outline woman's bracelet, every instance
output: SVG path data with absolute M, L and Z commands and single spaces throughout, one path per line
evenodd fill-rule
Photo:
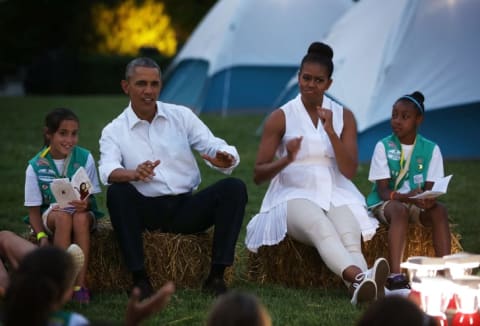
M 39 241 L 43 238 L 47 237 L 48 239 L 48 235 L 45 232 L 41 231 L 42 232 L 38 232 L 36 236 L 37 240 L 38 241 Z
M 390 194 L 390 196 L 389 196 L 391 201 L 395 200 L 394 199 L 394 196 L 396 192 L 394 191 L 393 190 Z

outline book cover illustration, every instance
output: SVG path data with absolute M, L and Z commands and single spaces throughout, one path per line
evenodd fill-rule
M 92 184 L 85 169 L 81 166 L 75 173 L 72 177 L 71 182 L 68 178 L 54 179 L 50 185 L 50 188 L 60 208 L 71 207 L 70 202 L 74 200 L 82 200 L 86 198 L 91 194 Z

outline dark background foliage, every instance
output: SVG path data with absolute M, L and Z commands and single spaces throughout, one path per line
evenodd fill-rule
M 96 38 L 91 19 L 90 8 L 99 0 L 2 0 L 0 6 L 0 84 L 9 76 L 15 75 L 24 80 L 24 87 L 27 94 L 72 94 L 119 93 L 118 83 L 122 77 L 124 66 L 132 57 L 100 55 L 92 51 Z M 179 50 L 195 27 L 217 0 L 161 0 L 176 32 Z M 165 70 L 172 58 L 166 58 L 156 53 L 150 53 L 147 48 L 142 54 L 153 56 Z M 101 0 L 105 5 L 114 6 L 122 0 Z

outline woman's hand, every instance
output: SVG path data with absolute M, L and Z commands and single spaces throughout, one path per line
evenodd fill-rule
M 317 114 L 323 126 L 323 127 L 327 134 L 329 134 L 334 133 L 333 122 L 332 123 L 333 119 L 332 111 L 327 109 L 325 109 L 319 106 L 317 106 Z
M 289 162 L 293 162 L 295 160 L 298 153 L 301 147 L 301 143 L 303 139 L 303 137 L 302 136 L 291 139 L 287 142 L 286 147 L 287 151 L 287 155 Z

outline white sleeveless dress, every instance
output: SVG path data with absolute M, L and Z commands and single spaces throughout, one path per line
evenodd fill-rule
M 295 160 L 274 177 L 271 181 L 262 203 L 260 212 L 251 219 L 247 226 L 246 247 L 255 253 L 260 246 L 277 244 L 285 237 L 287 230 L 287 201 L 294 199 L 307 199 L 315 203 L 327 212 L 331 205 L 336 206 L 348 205 L 354 213 L 362 231 L 362 236 L 365 241 L 372 238 L 378 225 L 378 220 L 368 215 L 365 205 L 365 199 L 352 182 L 341 174 L 336 163 L 333 148 L 321 122 L 314 126 L 301 100 L 300 94 L 294 99 L 288 102 L 281 109 L 285 114 L 286 125 L 284 135 L 276 154 L 277 157 L 287 156 L 286 143 L 293 138 L 303 136 L 301 147 Z M 332 111 L 334 131 L 340 136 L 343 128 L 343 107 L 324 95 L 322 107 Z

